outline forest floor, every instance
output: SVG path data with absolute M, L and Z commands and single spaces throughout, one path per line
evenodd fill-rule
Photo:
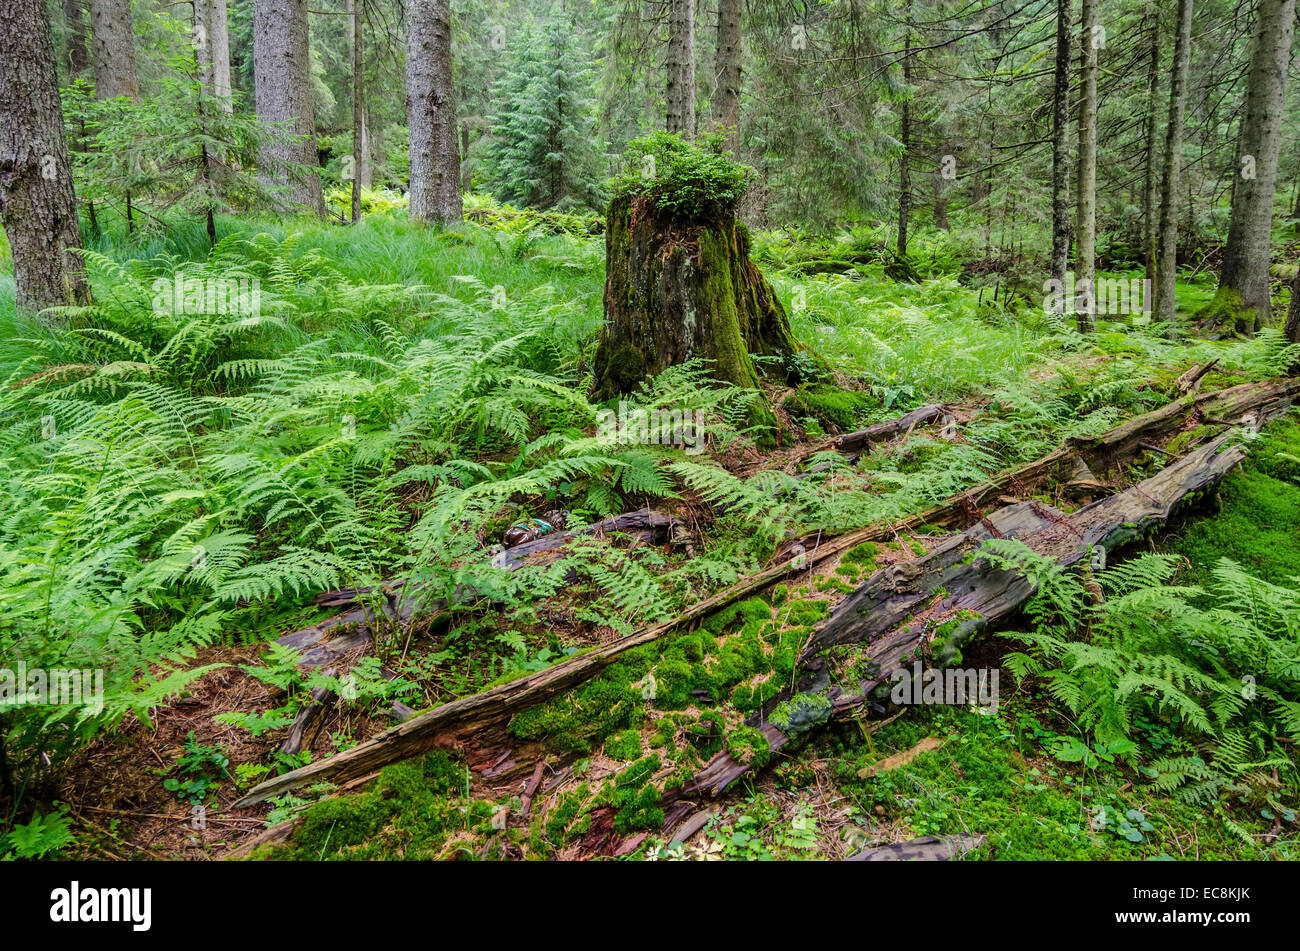
M 223 665 L 191 681 L 177 699 L 125 716 L 37 789 L 23 811 L 62 809 L 78 834 L 65 857 L 218 859 L 290 818 L 294 828 L 260 853 L 281 857 L 418 857 L 839 858 L 923 836 L 983 836 L 965 858 L 1296 858 L 1295 742 L 1282 735 L 1256 758 L 1229 759 L 1166 707 L 1129 705 L 1129 746 L 1098 738 L 1054 688 L 1048 657 L 1024 677 L 1005 666 L 1006 655 L 1032 653 L 1038 618 L 1017 615 L 964 648 L 963 665 L 999 672 L 1002 693 L 995 713 L 966 706 L 916 706 L 883 721 L 836 721 L 769 757 L 744 722 L 791 672 L 798 647 L 846 596 L 879 572 L 915 560 L 953 536 L 954 526 L 915 524 L 774 583 L 511 722 L 509 736 L 536 755 L 512 771 L 443 750 L 387 766 L 374 781 L 304 787 L 255 806 L 233 806 L 260 782 L 354 747 L 392 724 L 391 703 L 430 709 L 612 644 L 790 556 L 791 544 L 903 520 L 1002 472 L 1169 403 L 1184 371 L 1213 360 L 1203 393 L 1279 376 L 1292 357 L 1274 332 L 1249 341 L 1164 341 L 1127 317 L 1105 322 L 1089 339 L 1047 321 L 1040 308 L 961 281 L 960 254 L 941 233 L 917 238 L 921 284 L 898 284 L 860 253 L 872 236 L 854 233 L 829 244 L 782 234 L 756 236 L 757 257 L 789 309 L 797 336 L 828 360 L 838 379 L 773 393 L 786 438 L 777 453 L 758 452 L 727 397 L 702 397 L 689 373 L 641 405 L 684 405 L 709 416 L 710 448 L 700 456 L 661 446 L 647 459 L 590 455 L 581 424 L 586 367 L 600 316 L 600 239 L 500 225 L 430 238 L 380 218 L 353 232 L 307 227 L 286 241 L 276 226 L 239 260 L 292 315 L 253 346 L 215 335 L 181 372 L 166 360 L 168 337 L 141 343 L 134 360 L 191 400 L 229 403 L 196 455 L 195 471 L 252 501 L 229 508 L 222 531 L 250 530 L 242 568 L 229 569 L 188 612 L 221 605 L 222 636 L 191 644 L 184 668 Z M 1186 558 L 1172 580 L 1185 587 L 1188 611 L 1213 596 L 1222 557 L 1281 590 L 1300 576 L 1299 427 L 1274 422 L 1214 498 L 1187 509 L 1146 547 Z M 412 568 L 438 546 L 447 551 L 439 591 L 469 579 L 496 602 L 394 629 L 370 667 L 353 651 L 354 693 L 321 712 L 296 753 L 279 749 L 314 689 L 339 688 L 337 677 L 303 673 L 268 641 L 327 619 L 348 601 L 314 603 L 310 596 L 346 581 L 429 577 Z M 237 450 L 307 471 L 323 455 L 320 432 L 352 416 L 376 468 L 330 462 L 295 484 L 306 515 L 286 526 L 303 538 L 313 517 L 333 540 L 351 533 L 384 550 L 360 576 L 343 571 L 288 583 L 255 575 L 289 536 L 271 527 L 286 503 L 231 460 Z M 675 517 L 684 532 L 632 547 L 590 539 L 495 584 L 459 566 L 483 556 L 515 517 L 566 507 L 577 523 L 647 505 Z M 755 766 L 715 798 L 698 798 L 689 837 L 663 832 L 658 797 L 723 751 Z M 132 380 L 110 347 L 78 352 L 76 339 L 35 342 L 24 327 L 0 356 L 0 375 L 24 379 L 35 360 Z M 144 299 L 159 268 L 202 267 L 205 252 L 178 237 L 168 245 L 106 249 L 100 280 L 128 281 L 109 260 L 148 262 L 131 279 Z M 1207 437 L 1203 420 L 1195 419 L 1109 475 L 1101 496 L 1148 477 Z M 837 436 L 936 402 L 944 412 L 848 459 L 833 448 Z M 491 491 L 487 507 L 439 510 L 444 489 L 477 465 Z M 1154 767 L 1175 755 L 1221 765 L 1216 774 L 1163 782 Z M 1068 513 L 1084 503 L 1051 484 L 992 500 L 996 506 L 1028 498 Z M 427 427 L 421 453 L 385 456 L 384 432 Z M 140 331 L 127 295 L 96 316 L 124 335 Z M 109 385 L 81 389 L 111 406 L 120 394 Z M 1179 290 L 1185 307 L 1208 291 L 1200 280 Z M 660 695 L 628 699 L 657 673 Z M 369 494 L 362 480 L 394 486 L 383 499 Z M 447 341 L 445 355 L 420 349 L 426 340 Z M 241 421 L 248 397 L 269 401 Z M 479 514 L 468 533 L 442 530 Z

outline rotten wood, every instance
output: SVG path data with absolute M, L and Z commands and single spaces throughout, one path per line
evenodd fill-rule
M 979 505 L 1008 486 L 1024 489 L 1070 468 L 1077 456 L 1095 470 L 1119 464 L 1136 453 L 1139 443 L 1174 431 L 1195 414 L 1218 412 L 1230 418 L 1251 411 L 1261 420 L 1284 410 L 1300 389 L 1300 379 L 1244 385 L 1210 394 L 1189 395 L 1145 415 L 1127 421 L 1101 437 L 1069 441 L 1047 456 L 999 475 L 928 510 L 893 524 L 874 526 L 822 541 L 815 551 L 775 565 L 695 605 L 674 619 L 644 628 L 613 643 L 478 694 L 456 700 L 420 714 L 342 753 L 263 782 L 233 805 L 244 808 L 303 785 L 323 781 L 342 783 L 368 777 L 389 763 L 424 753 L 436 747 L 460 749 L 480 764 L 496 757 L 493 777 L 532 765 L 533 761 L 506 732 L 510 719 L 515 715 L 593 677 L 628 650 L 660 638 L 776 582 L 868 540 L 882 540 L 924 524 L 946 526 L 977 521 L 961 538 L 968 547 L 959 556 L 950 542 L 928 553 L 929 568 L 892 566 L 889 591 L 878 610 L 888 611 L 890 596 L 915 605 L 920 599 L 908 572 L 930 579 L 948 578 L 980 536 L 993 537 L 987 525 L 1009 537 L 1032 536 L 1045 546 L 1051 537 L 1069 538 L 1075 546 L 1073 558 L 1081 557 L 1078 538 L 1096 530 L 1085 523 L 1098 514 L 1137 514 L 1145 522 L 1163 519 L 1160 510 L 1143 513 L 1137 499 L 1160 498 L 1161 484 L 1144 485 L 1090 505 L 1068 518 L 1035 503 L 1018 503 L 979 522 Z M 1032 593 L 1023 579 L 994 577 L 990 582 L 972 584 L 948 606 L 950 612 L 975 604 L 1001 618 Z M 723 790 L 748 769 L 719 761 L 710 764 L 678 797 Z M 897 632 L 858 626 L 852 640 L 885 641 L 878 650 L 882 670 L 915 645 Z M 1191 472 L 1223 443 L 1220 439 L 1157 474 L 1156 481 Z M 858 710 L 866 701 L 865 691 L 861 697 L 838 696 L 833 703 L 839 715 Z M 765 721 L 758 722 L 774 750 L 786 742 L 785 736 Z M 845 625 L 834 615 L 815 636 L 824 640 Z M 1224 458 L 1206 471 L 1215 481 L 1222 476 Z M 865 584 L 885 584 L 878 571 Z M 1121 498 L 1127 509 L 1104 508 Z M 1114 543 L 1104 532 L 1092 540 Z M 1234 456 L 1239 448 L 1224 450 Z
M 867 447 L 873 442 L 883 441 L 904 432 L 908 432 L 917 425 L 940 418 L 945 413 L 942 404 L 930 404 L 918 408 L 900 417 L 873 425 L 861 430 L 843 435 L 835 440 L 835 448 L 842 452 L 857 452 Z

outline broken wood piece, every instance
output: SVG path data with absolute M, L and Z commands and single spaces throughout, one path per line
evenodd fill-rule
M 854 452 L 867 447 L 870 443 L 890 438 L 900 433 L 909 431 L 918 424 L 936 419 L 943 415 L 944 410 L 942 404 L 930 404 L 918 408 L 898 418 L 875 424 L 864 429 L 840 436 L 835 442 L 835 448 L 842 452 Z
M 959 835 L 946 837 L 927 836 L 892 844 L 870 848 L 849 857 L 846 861 L 948 861 L 959 857 L 986 843 L 986 835 Z
M 1218 363 L 1218 357 L 1205 363 L 1196 365 L 1186 371 L 1176 379 L 1177 391 L 1183 394 L 1192 393 L 1199 389 L 1200 383 L 1209 370 Z

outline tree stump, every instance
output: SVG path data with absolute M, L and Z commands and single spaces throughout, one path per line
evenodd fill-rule
M 605 321 L 595 361 L 594 399 L 603 400 L 628 392 L 647 377 L 693 358 L 703 358 L 716 380 L 759 391 L 759 374 L 752 355 L 780 357 L 781 363 L 762 370 L 789 382 L 797 381 L 801 372 L 792 357 L 802 349 L 793 338 L 786 313 L 769 283 L 749 257 L 749 233 L 729 209 L 715 207 L 705 215 L 685 219 L 658 208 L 649 197 L 623 195 L 612 200 L 607 214 L 606 249 Z M 765 399 L 756 400 L 758 419 L 775 421 Z

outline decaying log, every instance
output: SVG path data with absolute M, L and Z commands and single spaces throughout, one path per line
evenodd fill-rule
M 849 857 L 846 861 L 947 861 L 958 858 L 985 843 L 986 835 L 962 835 L 948 837 L 928 836 L 897 843 L 866 849 Z
M 842 452 L 855 452 L 867 447 L 870 443 L 884 440 L 908 431 L 919 424 L 940 418 L 943 414 L 945 408 L 940 404 L 930 404 L 914 410 L 898 418 L 879 423 L 858 431 L 840 436 L 835 442 L 835 448 Z
M 326 781 L 341 783 L 370 776 L 387 764 L 441 747 L 472 751 L 484 776 L 493 778 L 533 765 L 526 754 L 515 755 L 507 729 L 511 717 L 595 676 L 627 650 L 658 639 L 786 577 L 794 570 L 809 568 L 864 541 L 885 539 L 924 524 L 946 526 L 977 521 L 964 536 L 940 546 L 911 567 L 893 566 L 887 582 L 878 571 L 862 587 L 877 586 L 876 624 L 897 623 L 907 612 L 898 613 L 903 601 L 913 607 L 944 578 L 956 582 L 960 560 L 984 538 L 999 534 L 1036 539 L 1048 551 L 1077 559 L 1084 550 L 1079 535 L 1091 535 L 1089 542 L 1116 544 L 1109 531 L 1100 531 L 1088 519 L 1129 515 L 1128 521 L 1160 520 L 1168 515 L 1159 509 L 1143 513 L 1140 502 L 1173 493 L 1171 505 L 1185 496 L 1199 477 L 1217 481 L 1239 458 L 1239 446 L 1224 450 L 1229 456 L 1207 462 L 1223 444 L 1221 439 L 1185 457 L 1142 485 L 1089 506 L 1067 517 L 1038 503 L 1019 503 L 979 521 L 979 505 L 1009 485 L 1025 488 L 1068 469 L 1075 457 L 1082 457 L 1093 471 L 1120 463 L 1135 454 L 1140 442 L 1175 431 L 1192 413 L 1215 411 L 1234 419 L 1250 411 L 1261 420 L 1284 410 L 1300 388 L 1300 379 L 1285 379 L 1183 398 L 1119 426 L 1101 437 L 1070 441 L 1047 456 L 997 476 L 937 506 L 892 525 L 879 525 L 822 541 L 816 549 L 773 566 L 693 606 L 677 618 L 642 629 L 615 642 L 478 694 L 458 699 L 415 716 L 342 753 L 263 782 L 234 804 L 235 809 L 249 806 L 305 784 Z M 1026 581 L 984 568 L 987 579 L 967 579 L 964 593 L 953 586 L 946 612 L 982 607 L 999 618 L 1020 605 L 1032 593 Z M 852 634 L 843 634 L 847 623 L 843 605 L 813 637 L 821 639 L 847 637 L 839 643 L 867 641 L 885 671 L 917 643 L 889 628 L 852 625 Z M 721 755 L 674 798 L 719 792 L 748 770 Z M 836 713 L 854 713 L 868 699 L 864 690 L 860 696 L 834 698 Z M 758 722 L 774 750 L 787 741 L 785 735 L 765 721 Z M 1187 484 L 1161 481 L 1188 476 Z M 861 588 L 850 599 L 865 603 Z M 930 584 L 911 583 L 908 572 Z M 1071 545 L 1057 553 L 1052 546 Z
M 970 611 L 948 638 L 953 645 L 1019 609 L 1036 591 L 1030 577 L 971 557 L 989 537 L 1014 538 L 1062 566 L 1073 565 L 1097 548 L 1111 549 L 1133 542 L 1170 517 L 1181 501 L 1218 483 L 1247 454 L 1243 444 L 1226 433 L 1135 486 L 1067 515 L 1035 501 L 1016 503 L 990 514 L 984 521 L 945 542 L 914 562 L 894 564 L 875 572 L 816 629 L 799 657 L 798 691 L 821 690 L 832 703 L 832 717 L 856 716 L 872 702 L 877 689 L 925 655 L 937 627 Z M 665 801 L 719 794 L 751 769 L 720 752 L 682 789 L 666 795 Z M 850 692 L 831 682 L 827 649 L 850 644 L 867 644 L 869 674 Z M 764 734 L 772 751 L 780 750 L 791 739 L 765 719 L 767 713 L 796 692 L 786 688 L 746 722 Z M 935 604 L 940 589 L 947 595 Z
M 1195 392 L 1198 388 L 1202 379 L 1218 362 L 1218 357 L 1212 360 L 1202 364 L 1195 365 L 1178 377 L 1176 384 L 1178 391 L 1183 394 Z

